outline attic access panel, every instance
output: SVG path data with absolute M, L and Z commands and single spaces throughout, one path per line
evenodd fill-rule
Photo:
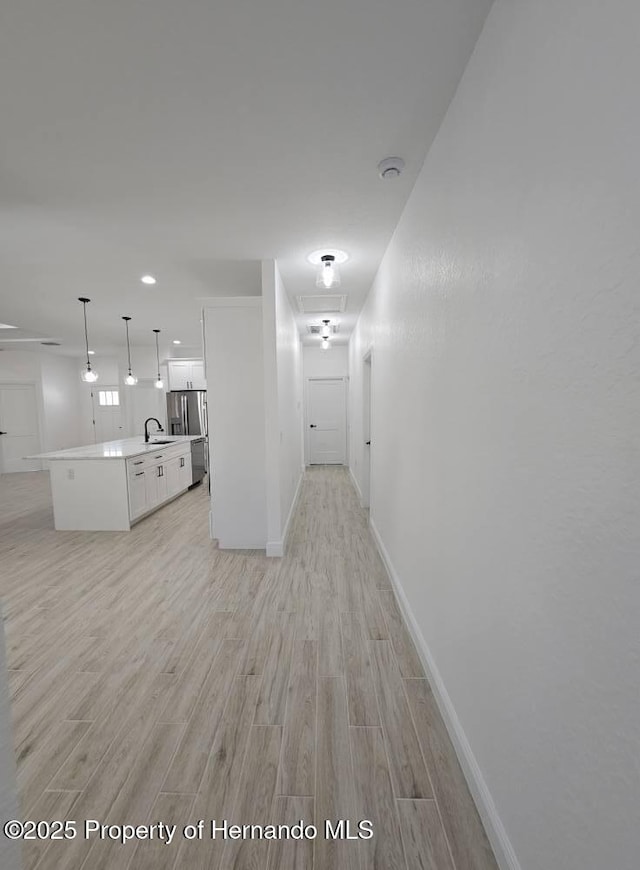
M 306 314 L 328 314 L 345 312 L 347 295 L 331 294 L 322 294 L 320 295 L 308 295 L 296 297 L 300 312 Z

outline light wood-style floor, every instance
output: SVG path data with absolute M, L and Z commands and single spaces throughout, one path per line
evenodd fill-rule
M 323 819 L 373 819 L 376 837 L 369 841 L 219 841 L 127 844 L 81 840 L 27 845 L 24 864 L 31 870 L 194 870 L 208 868 L 267 870 L 418 870 L 496 870 L 496 864 L 417 657 L 345 468 L 318 468 L 307 471 L 285 559 L 268 559 L 260 552 L 219 551 L 207 537 L 208 506 L 205 488 L 195 489 L 125 533 L 54 532 L 47 474 L 17 474 L 0 477 L 0 595 L 4 600 L 20 795 L 24 819 L 95 819 L 114 824 L 164 821 L 180 825 L 212 818 L 240 824 L 306 820 L 322 829 Z

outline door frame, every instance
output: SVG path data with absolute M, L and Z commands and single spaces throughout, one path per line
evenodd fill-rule
M 373 374 L 373 348 L 371 345 L 362 356 L 362 409 L 361 431 L 362 483 L 360 495 L 361 507 L 370 509 L 371 495 L 371 471 L 372 467 L 371 456 L 371 445 L 366 445 L 367 438 L 371 442 L 372 420 Z
M 309 399 L 310 393 L 309 386 L 312 381 L 330 381 L 334 382 L 338 381 L 343 383 L 344 413 L 345 439 L 345 455 L 343 463 L 331 463 L 344 467 L 348 465 L 349 447 L 348 404 L 348 388 L 349 378 L 345 376 L 313 376 L 305 378 L 304 424 L 305 467 L 310 467 L 312 463 L 310 461 L 309 424 Z
M 38 454 L 45 450 L 45 444 L 43 422 L 43 401 L 42 386 L 39 381 L 29 379 L 11 380 L 0 380 L 0 388 L 11 387 L 20 387 L 29 386 L 34 388 L 36 407 L 37 428 L 39 443 Z M 0 453 L 0 474 L 6 473 L 3 470 L 3 459 L 1 451 Z M 39 464 L 39 470 L 43 469 L 44 464 L 42 460 L 32 460 Z

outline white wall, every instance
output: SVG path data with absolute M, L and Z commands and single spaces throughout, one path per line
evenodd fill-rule
M 206 344 L 205 362 L 207 379 L 211 490 L 212 536 L 218 539 L 221 548 L 264 549 L 267 539 L 265 417 L 262 299 L 258 296 L 208 299 L 204 309 Z
M 46 352 L 6 350 L 0 353 L 0 383 L 23 382 L 34 383 L 36 387 L 41 445 L 42 452 L 76 446 L 82 442 L 81 412 L 82 400 L 80 374 L 81 364 L 76 360 Z
M 347 377 L 349 373 L 349 354 L 347 345 L 332 346 L 327 352 L 320 347 L 304 346 L 302 353 L 304 378 L 315 377 Z
M 118 359 L 120 391 L 124 412 L 126 427 L 126 434 L 130 437 L 144 433 L 144 421 L 152 416 L 160 420 L 163 427 L 167 431 L 166 408 L 166 394 L 169 390 L 168 369 L 161 355 L 160 374 L 164 384 L 164 390 L 159 390 L 154 386 L 158 370 L 155 347 L 133 348 L 132 349 L 132 372 L 138 379 L 138 383 L 130 388 L 123 383 L 128 370 L 128 362 L 125 348 Z
M 82 444 L 80 418 L 80 390 L 82 385 L 80 379 L 80 367 L 75 359 L 49 354 L 42 356 L 41 365 L 42 389 L 44 408 L 45 451 L 52 451 Z
M 640 118 L 638 111 L 640 5 L 634 0 L 588 3 L 578 0 L 496 0 L 475 52 L 394 235 L 350 345 L 353 431 L 362 419 L 362 354 L 373 344 L 372 465 L 371 516 L 414 619 L 439 697 L 487 817 L 495 808 L 493 839 L 502 834 L 503 865 L 533 870 L 637 870 L 640 845 L 637 814 L 640 803 L 640 678 L 639 511 L 640 351 Z M 351 462 L 356 477 L 362 473 L 361 438 L 353 434 Z
M 303 470 L 302 431 L 302 357 L 300 339 L 294 315 L 277 264 L 271 259 L 262 262 L 262 294 L 264 318 L 266 459 L 268 522 L 267 555 L 282 556 L 289 520 Z
M 4 827 L 5 822 L 21 818 L 18 806 L 15 763 L 11 723 L 10 699 L 7 676 L 5 649 L 4 625 L 0 607 L 0 830 Z M 0 866 L 5 870 L 19 870 L 22 866 L 19 842 L 7 839 L 4 835 L 0 835 Z

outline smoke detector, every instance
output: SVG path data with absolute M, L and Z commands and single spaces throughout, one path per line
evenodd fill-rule
M 399 177 L 403 170 L 406 162 L 400 157 L 389 157 L 380 161 L 377 168 L 381 179 L 391 179 Z

